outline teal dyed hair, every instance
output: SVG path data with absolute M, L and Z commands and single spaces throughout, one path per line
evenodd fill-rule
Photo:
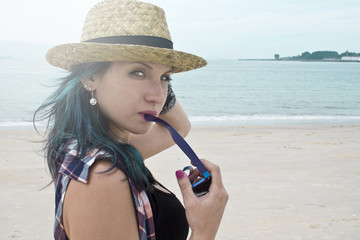
M 90 95 L 84 88 L 80 79 L 90 78 L 96 74 L 103 74 L 110 66 L 112 62 L 102 62 L 79 65 L 74 67 L 68 76 L 62 79 L 57 90 L 38 108 L 34 115 L 34 121 L 48 119 L 47 132 L 47 136 L 45 140 L 45 150 L 48 167 L 53 179 L 56 179 L 61 163 L 58 157 L 64 155 L 65 147 L 75 138 L 78 142 L 78 158 L 83 157 L 85 153 L 94 148 L 104 149 L 114 156 L 112 160 L 113 168 L 119 161 L 128 175 L 128 176 L 139 190 L 149 189 L 152 176 L 145 166 L 141 155 L 132 145 L 117 142 L 111 135 L 109 130 L 107 117 L 99 110 L 98 105 L 93 106 L 89 104 Z

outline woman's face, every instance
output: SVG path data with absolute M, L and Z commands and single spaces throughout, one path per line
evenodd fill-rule
M 166 65 L 144 62 L 113 62 L 105 73 L 100 76 L 94 76 L 92 82 L 87 82 L 95 92 L 95 97 L 98 102 L 98 106 L 103 113 L 108 117 L 111 131 L 119 137 L 128 138 L 129 133 L 138 134 L 146 133 L 151 124 L 143 118 L 143 114 L 146 113 L 158 116 L 166 100 L 171 71 L 171 67 Z

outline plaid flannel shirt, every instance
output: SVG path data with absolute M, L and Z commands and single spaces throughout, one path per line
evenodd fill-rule
M 54 240 L 67 240 L 68 238 L 65 232 L 63 222 L 63 204 L 67 188 L 71 179 L 87 184 L 88 180 L 88 176 L 89 170 L 93 163 L 98 159 L 111 159 L 112 155 L 103 150 L 97 149 L 93 149 L 92 151 L 88 152 L 86 156 L 80 159 L 76 157 L 77 153 L 77 141 L 73 140 L 67 147 L 66 153 L 59 171 L 58 177 L 55 181 L 56 192 L 55 199 L 55 213 L 54 236 Z M 136 210 L 139 234 L 139 240 L 155 240 L 155 230 L 152 209 L 148 198 L 145 191 L 139 192 L 132 183 L 129 178 L 129 181 L 134 199 Z M 120 163 L 116 166 L 121 168 Z

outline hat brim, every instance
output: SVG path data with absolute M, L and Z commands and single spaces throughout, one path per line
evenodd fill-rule
M 171 49 L 152 47 L 140 45 L 116 44 L 92 43 L 72 43 L 60 45 L 52 48 L 47 52 L 46 57 L 47 61 L 54 66 L 69 70 L 74 66 L 79 64 L 95 62 L 120 61 L 138 61 L 158 63 L 166 65 L 172 66 L 174 73 L 183 72 L 203 67 L 207 65 L 207 61 L 202 58 L 195 55 Z

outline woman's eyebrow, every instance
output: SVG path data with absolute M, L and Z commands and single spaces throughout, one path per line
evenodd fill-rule
M 153 70 L 153 67 L 146 63 L 145 62 L 138 61 L 133 63 L 137 63 L 142 65 L 151 70 Z M 171 66 L 170 69 L 164 73 L 172 73 L 173 70 Z
M 172 66 L 169 70 L 164 73 L 165 74 L 173 74 Z
M 139 61 L 135 62 L 134 63 L 140 64 L 151 70 L 153 70 L 153 68 L 149 65 L 143 62 Z

